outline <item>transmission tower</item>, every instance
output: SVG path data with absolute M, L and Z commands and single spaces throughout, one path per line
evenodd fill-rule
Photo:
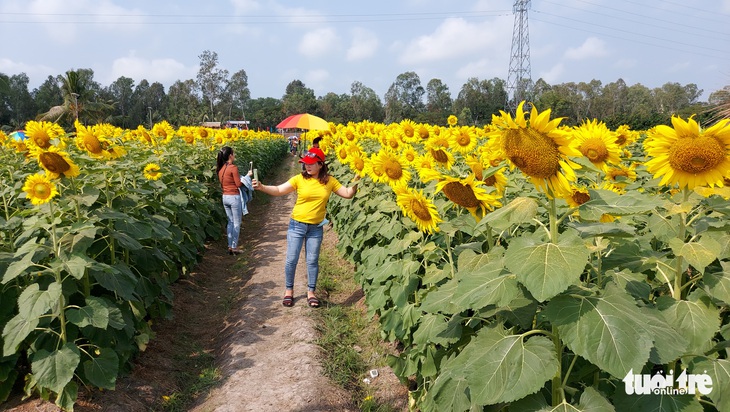
M 514 113 L 518 104 L 527 98 L 528 91 L 532 84 L 530 62 L 530 55 L 528 25 L 528 10 L 531 0 L 514 0 L 513 11 L 515 16 L 509 68 L 507 84 L 507 98 L 506 107 L 510 112 Z

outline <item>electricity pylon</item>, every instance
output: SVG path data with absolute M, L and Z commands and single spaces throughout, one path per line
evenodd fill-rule
M 509 69 L 507 83 L 507 98 L 506 107 L 509 112 L 514 113 L 519 103 L 528 98 L 528 92 L 532 85 L 530 62 L 529 33 L 528 26 L 528 10 L 531 0 L 515 0 L 513 7 L 513 12 L 515 16 Z

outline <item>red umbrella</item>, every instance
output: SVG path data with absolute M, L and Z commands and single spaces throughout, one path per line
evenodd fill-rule
M 317 116 L 306 113 L 301 114 L 296 114 L 288 117 L 279 123 L 275 128 L 284 129 L 296 128 L 310 130 L 325 130 L 329 129 L 329 123 L 325 120 Z

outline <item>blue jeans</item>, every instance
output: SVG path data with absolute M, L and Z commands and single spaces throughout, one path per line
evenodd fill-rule
M 319 268 L 318 260 L 323 236 L 323 227 L 316 224 L 307 224 L 290 219 L 287 235 L 287 246 L 285 270 L 285 285 L 287 290 L 293 290 L 294 284 L 295 272 L 303 244 L 305 251 L 308 280 L 308 291 L 315 291 Z
M 222 195 L 223 204 L 227 217 L 228 222 L 227 225 L 227 230 L 228 248 L 237 248 L 240 231 L 242 216 L 242 205 L 240 195 Z

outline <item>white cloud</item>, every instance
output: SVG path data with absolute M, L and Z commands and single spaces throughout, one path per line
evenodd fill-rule
M 309 88 L 316 89 L 322 89 L 330 77 L 330 73 L 324 69 L 315 69 L 307 72 L 305 76 L 305 84 L 307 84 Z
M 34 88 L 33 84 L 39 84 L 45 81 L 48 76 L 55 76 L 59 74 L 58 69 L 43 65 L 31 65 L 23 63 L 19 63 L 6 58 L 0 58 L 0 73 L 4 73 L 10 76 L 17 74 L 24 73 L 29 77 L 29 87 Z
M 481 80 L 487 80 L 496 77 L 505 77 L 508 67 L 500 64 L 498 68 L 495 63 L 502 62 L 502 59 L 497 60 L 489 58 L 484 58 L 477 61 L 471 62 L 463 66 L 456 71 L 456 74 L 459 79 L 466 80 L 473 77 L 479 78 Z
M 606 45 L 604 41 L 594 37 L 588 37 L 582 45 L 576 48 L 570 48 L 564 53 L 565 58 L 572 60 L 582 60 L 605 56 L 609 54 L 606 49 Z
M 352 30 L 353 38 L 350 46 L 347 51 L 346 58 L 349 61 L 353 61 L 365 59 L 374 56 L 377 50 L 379 43 L 377 35 L 371 31 L 359 28 L 355 28 Z
M 300 41 L 298 49 L 299 53 L 310 58 L 316 58 L 321 57 L 339 48 L 339 40 L 334 30 L 330 28 L 321 28 L 305 33 Z
M 631 69 L 636 67 L 638 63 L 636 59 L 630 59 L 622 58 L 617 61 L 613 66 L 614 68 L 621 69 Z
M 448 18 L 431 34 L 420 36 L 407 45 L 399 61 L 406 64 L 412 64 L 424 62 L 435 61 L 467 55 L 479 52 L 485 52 L 488 47 L 501 47 L 504 42 L 505 30 L 512 30 L 506 28 L 504 24 L 499 24 L 500 20 L 488 21 L 476 24 L 467 21 L 461 18 Z
M 541 74 L 537 77 L 542 79 L 549 84 L 554 84 L 559 82 L 560 77 L 565 71 L 565 67 L 562 63 L 558 63 L 549 70 L 550 71 L 539 73 Z
M 188 67 L 172 58 L 161 58 L 148 60 L 135 56 L 133 51 L 130 56 L 118 58 L 113 61 L 110 75 L 106 82 L 102 82 L 108 84 L 116 80 L 121 76 L 132 78 L 137 83 L 145 78 L 150 82 L 159 82 L 168 87 L 178 80 L 194 79 L 197 73 L 197 67 Z

